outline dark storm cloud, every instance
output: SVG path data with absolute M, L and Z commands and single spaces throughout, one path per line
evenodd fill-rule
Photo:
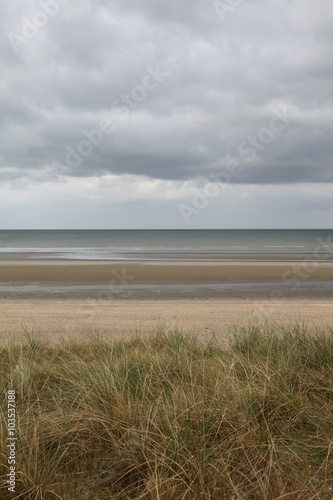
M 0 159 L 4 178 L 29 169 L 38 182 L 41 177 L 35 172 L 46 171 L 76 177 L 100 176 L 105 173 L 145 175 L 152 178 L 187 180 L 206 177 L 211 172 L 224 168 L 230 156 L 242 166 L 242 174 L 232 177 L 231 182 L 253 184 L 272 183 L 333 182 L 332 153 L 332 44 L 331 25 L 333 8 L 326 0 L 266 1 L 239 2 L 239 6 L 228 9 L 223 21 L 210 1 L 125 1 L 51 0 L 42 2 L 14 0 L 1 8 L 2 51 L 1 58 L 4 69 L 0 85 L 1 145 Z M 54 8 L 54 15 L 28 39 L 18 42 L 12 37 L 26 35 L 27 26 L 37 20 L 36 14 L 45 4 Z M 113 130 L 106 132 L 99 125 L 107 119 Z M 89 140 L 87 150 L 81 141 Z M 287 112 L 289 120 L 282 121 Z

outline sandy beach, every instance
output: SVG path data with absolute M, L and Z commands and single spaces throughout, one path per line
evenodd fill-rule
M 21 339 L 25 328 L 53 339 L 68 335 L 81 337 L 87 329 L 106 331 L 108 335 L 123 336 L 143 330 L 147 331 L 160 323 L 178 324 L 186 328 L 197 329 L 200 335 L 224 335 L 237 322 L 247 322 L 251 320 L 283 320 L 303 317 L 307 321 L 331 322 L 333 318 L 333 290 L 329 283 L 333 281 L 333 262 L 310 263 L 298 262 L 151 262 L 14 261 L 0 262 L 0 282 L 7 287 L 7 291 L 0 290 L 1 340 L 11 335 Z M 201 289 L 192 286 L 211 285 Z M 102 288 L 89 289 L 94 284 Z M 170 288 L 162 287 L 170 284 Z M 184 288 L 177 289 L 180 284 Z
M 23 340 L 25 327 L 30 332 L 40 333 L 41 337 L 54 340 L 64 337 L 83 338 L 89 331 L 96 330 L 112 337 L 123 337 L 141 332 L 147 334 L 160 324 L 177 325 L 198 333 L 201 338 L 208 339 L 215 335 L 221 338 L 230 332 L 235 324 L 246 324 L 250 321 L 295 321 L 301 319 L 312 324 L 333 323 L 333 302 L 329 300 L 216 300 L 179 300 L 175 301 L 163 300 L 96 301 L 90 300 L 81 301 L 73 300 L 0 300 L 1 319 L 0 340 L 12 337 Z
M 96 300 L 129 299 L 195 299 L 232 298 L 239 299 L 270 298 L 278 294 L 288 298 L 333 298 L 333 262 L 327 262 L 222 262 L 160 261 L 47 261 L 14 261 L 0 262 L 0 299 L 32 298 L 37 299 L 92 299 Z
M 253 283 L 260 282 L 333 281 L 333 262 L 304 261 L 300 262 L 196 262 L 170 261 L 110 261 L 106 262 L 90 261 L 1 261 L 0 266 L 0 282 L 5 283 L 15 283 L 28 284 L 32 283 L 83 284 L 116 284 L 118 279 L 118 284 L 155 284 L 236 283 Z

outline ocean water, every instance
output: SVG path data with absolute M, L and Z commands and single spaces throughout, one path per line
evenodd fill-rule
M 246 260 L 297 260 L 314 256 L 318 260 L 333 260 L 333 230 L 0 230 L 0 259 L 4 260 L 58 259 L 95 260 L 219 260 L 227 261 L 235 259 Z

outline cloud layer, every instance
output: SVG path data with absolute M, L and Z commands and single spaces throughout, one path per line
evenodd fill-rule
M 249 186 L 271 185 L 295 187 L 310 183 L 309 206 L 317 201 L 315 184 L 328 185 L 333 182 L 332 150 L 333 122 L 333 102 L 331 84 L 333 79 L 332 6 L 325 0 L 214 1 L 196 0 L 143 1 L 97 0 L 13 0 L 0 6 L 1 62 L 4 69 L 0 84 L 0 177 L 4 197 L 8 201 L 53 187 L 54 192 L 76 185 L 82 196 L 89 196 L 85 188 L 87 182 L 98 201 L 109 191 L 118 203 L 139 201 L 156 203 L 156 197 L 165 202 L 188 199 L 188 189 L 199 188 L 205 182 L 211 182 L 211 173 L 227 171 L 231 163 L 239 165 L 238 174 L 230 176 L 229 182 L 246 191 Z

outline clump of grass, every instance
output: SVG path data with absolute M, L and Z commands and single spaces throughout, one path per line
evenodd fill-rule
M 30 335 L 24 344 L 7 343 L 0 352 L 2 402 L 6 400 L 7 389 L 15 389 L 17 398 L 17 478 L 15 495 L 7 491 L 6 476 L 8 472 L 5 446 L 1 452 L 1 494 L 3 499 L 45 500 L 104 499 L 190 500 L 202 498 L 214 500 L 249 499 L 279 500 L 331 499 L 333 479 L 332 454 L 333 442 L 333 332 L 331 328 L 311 329 L 301 324 L 284 326 L 265 324 L 238 329 L 227 344 L 219 345 L 216 341 L 200 342 L 196 336 L 173 328 L 122 340 L 108 340 L 101 335 L 90 333 L 85 341 L 64 341 L 51 346 Z M 1 443 L 7 442 L 6 403 L 1 404 Z

